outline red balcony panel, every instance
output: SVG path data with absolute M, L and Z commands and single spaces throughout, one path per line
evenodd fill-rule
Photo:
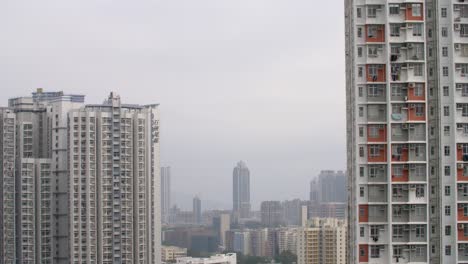
M 369 246 L 366 244 L 360 244 L 359 247 L 359 262 L 369 262 Z
M 387 161 L 386 154 L 386 145 L 369 145 L 368 148 L 368 162 L 385 162 Z M 374 156 L 374 150 L 370 150 L 373 148 L 378 148 L 377 152 Z
M 412 85 L 409 85 L 408 88 L 408 100 L 425 100 L 425 89 L 424 84 L 418 84 L 417 85 L 421 87 L 421 85 L 422 85 L 422 90 L 419 91 L 419 94 L 416 95 L 415 93 L 417 89 L 421 89 L 419 88 L 417 88 Z
M 366 42 L 385 42 L 385 29 L 384 25 L 366 25 L 365 29 L 366 31 Z
M 457 168 L 457 180 L 460 181 L 468 181 L 468 174 L 466 177 L 464 174 L 464 169 L 462 168 Z
M 366 64 L 366 72 L 367 82 L 386 82 L 386 65 L 382 64 L 377 64 L 379 65 L 371 64 L 373 65 L 368 64 L 367 66 Z M 376 73 L 376 75 L 371 71 L 375 69 Z
M 409 104 L 408 116 L 408 120 L 411 121 L 424 121 L 426 120 L 425 111 L 425 105 L 423 104 Z
M 458 221 L 468 221 L 468 215 L 465 216 L 464 213 L 465 209 L 464 211 L 464 205 L 466 204 L 458 204 L 457 212 L 458 214 L 458 218 L 457 216 Z
M 407 6 L 405 16 L 406 14 L 406 20 L 418 21 L 422 21 L 424 18 L 423 5 L 421 4 L 408 4 Z M 414 8 L 418 8 L 419 9 L 419 13 L 417 10 L 413 10 Z M 413 11 L 415 11 L 415 14 L 413 14 Z M 414 15 L 417 14 L 419 15 Z
M 371 129 L 372 125 L 369 125 L 367 129 L 368 141 L 369 142 L 386 142 L 386 138 L 387 133 L 386 126 L 380 127 L 379 126 L 378 136 L 376 137 L 372 137 L 371 134 Z
M 368 222 L 369 218 L 369 210 L 368 205 L 359 205 L 359 222 Z
M 394 162 L 405 162 L 409 160 L 408 156 L 408 146 L 406 145 L 402 145 L 404 146 L 392 146 L 392 160 Z M 393 154 L 398 152 L 394 149 L 398 147 L 400 147 L 402 148 L 400 154 Z
M 402 175 L 394 175 L 392 172 L 392 182 L 408 182 L 409 180 L 409 173 L 408 168 L 403 168 L 402 173 Z
M 466 155 L 464 155 L 463 150 L 463 144 L 457 144 L 457 160 L 460 161 L 468 161 L 468 156 Z
M 463 224 L 458 224 L 458 241 L 468 241 L 468 236 L 465 236 L 465 228 L 468 228 L 468 226 L 467 226 Z

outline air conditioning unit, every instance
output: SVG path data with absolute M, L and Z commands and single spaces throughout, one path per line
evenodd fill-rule
M 413 48 L 413 44 L 412 43 L 408 43 L 407 45 L 408 49 L 412 49 Z
M 415 128 L 415 124 L 410 124 L 409 127 L 410 130 L 414 130 Z
M 463 230 L 464 228 L 464 224 L 458 224 L 458 228 L 459 230 Z
M 460 50 L 461 46 L 460 43 L 455 43 L 454 46 L 455 50 Z
M 405 96 L 404 99 L 406 101 L 408 101 L 408 96 Z
M 463 169 L 464 167 L 464 165 L 462 164 L 458 164 L 457 167 L 459 169 Z
M 409 83 L 408 87 L 409 85 L 409 88 L 414 88 L 415 87 L 415 83 L 414 82 L 410 82 L 412 83 Z
M 460 150 L 462 149 L 462 145 L 460 144 L 456 147 Z
M 461 28 L 460 24 L 454 24 L 454 30 L 459 31 Z
M 409 124 L 406 123 L 402 124 L 402 129 L 408 129 L 408 125 Z
M 461 83 L 457 83 L 459 84 L 456 84 L 456 89 L 459 90 L 463 88 L 461 87 L 463 87 Z
M 416 189 L 416 185 L 415 184 L 411 184 L 410 186 L 410 190 L 412 190 Z

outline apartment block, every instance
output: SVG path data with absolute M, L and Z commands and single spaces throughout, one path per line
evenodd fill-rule
M 193 257 L 181 258 L 177 259 L 177 264 L 236 264 L 237 262 L 237 257 L 235 253 L 229 253 L 227 254 L 219 254 L 212 256 L 208 258 L 191 258 Z
M 160 263 L 159 137 L 159 118 L 157 106 L 121 105 L 119 96 L 112 94 L 103 105 L 84 105 L 84 96 L 57 92 L 47 92 L 39 89 L 30 96 L 9 99 L 8 107 L 0 108 L 0 144 L 1 154 L 0 225 L 0 263 Z
M 314 218 L 309 221 L 305 227 L 299 228 L 297 235 L 297 248 L 298 264 L 311 264 L 315 263 L 330 264 L 346 264 L 346 234 L 347 227 L 345 221 L 331 218 Z
M 163 263 L 167 262 L 171 262 L 172 263 L 176 262 L 178 258 L 183 258 L 187 257 L 187 248 L 181 248 L 173 246 L 163 246 L 162 249 L 162 255 L 161 253 Z

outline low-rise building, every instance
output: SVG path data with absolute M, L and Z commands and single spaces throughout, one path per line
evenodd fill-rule
M 237 258 L 235 253 L 230 253 L 226 254 L 218 254 L 213 256 L 209 258 L 195 258 L 189 257 L 181 258 L 177 259 L 177 264 L 237 264 Z
M 187 248 L 183 248 L 172 246 L 163 246 L 162 249 L 162 262 L 172 262 L 170 263 L 176 262 L 177 259 L 187 257 Z

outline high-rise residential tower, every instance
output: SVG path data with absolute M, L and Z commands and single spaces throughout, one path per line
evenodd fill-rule
M 250 218 L 250 211 L 251 207 L 250 200 L 250 172 L 246 165 L 244 161 L 239 161 L 233 171 L 233 212 L 236 219 L 241 218 Z
M 169 219 L 171 204 L 171 168 L 169 167 L 161 167 L 161 207 L 162 223 L 167 224 L 169 223 Z
M 463 196 L 465 163 L 464 154 L 465 127 L 468 123 L 468 101 L 463 88 L 468 85 L 465 75 L 468 71 L 468 61 L 465 52 L 468 42 L 467 4 L 461 0 L 406 0 L 384 1 L 345 0 L 346 29 L 346 50 L 348 177 L 349 192 L 348 197 L 348 259 L 349 263 L 465 263 L 468 259 L 467 249 L 468 234 L 463 232 L 468 214 Z
M 8 107 L 0 109 L 1 184 L 0 193 L 0 263 L 160 263 L 159 136 L 159 118 L 157 105 L 143 106 L 121 104 L 119 98 L 112 94 L 104 104 L 84 106 L 84 95 L 68 95 L 61 92 L 45 92 L 40 89 L 30 97 L 10 98 Z
M 201 199 L 197 196 L 196 195 L 193 199 L 193 211 L 194 223 L 197 224 L 201 224 L 202 222 L 202 210 Z

